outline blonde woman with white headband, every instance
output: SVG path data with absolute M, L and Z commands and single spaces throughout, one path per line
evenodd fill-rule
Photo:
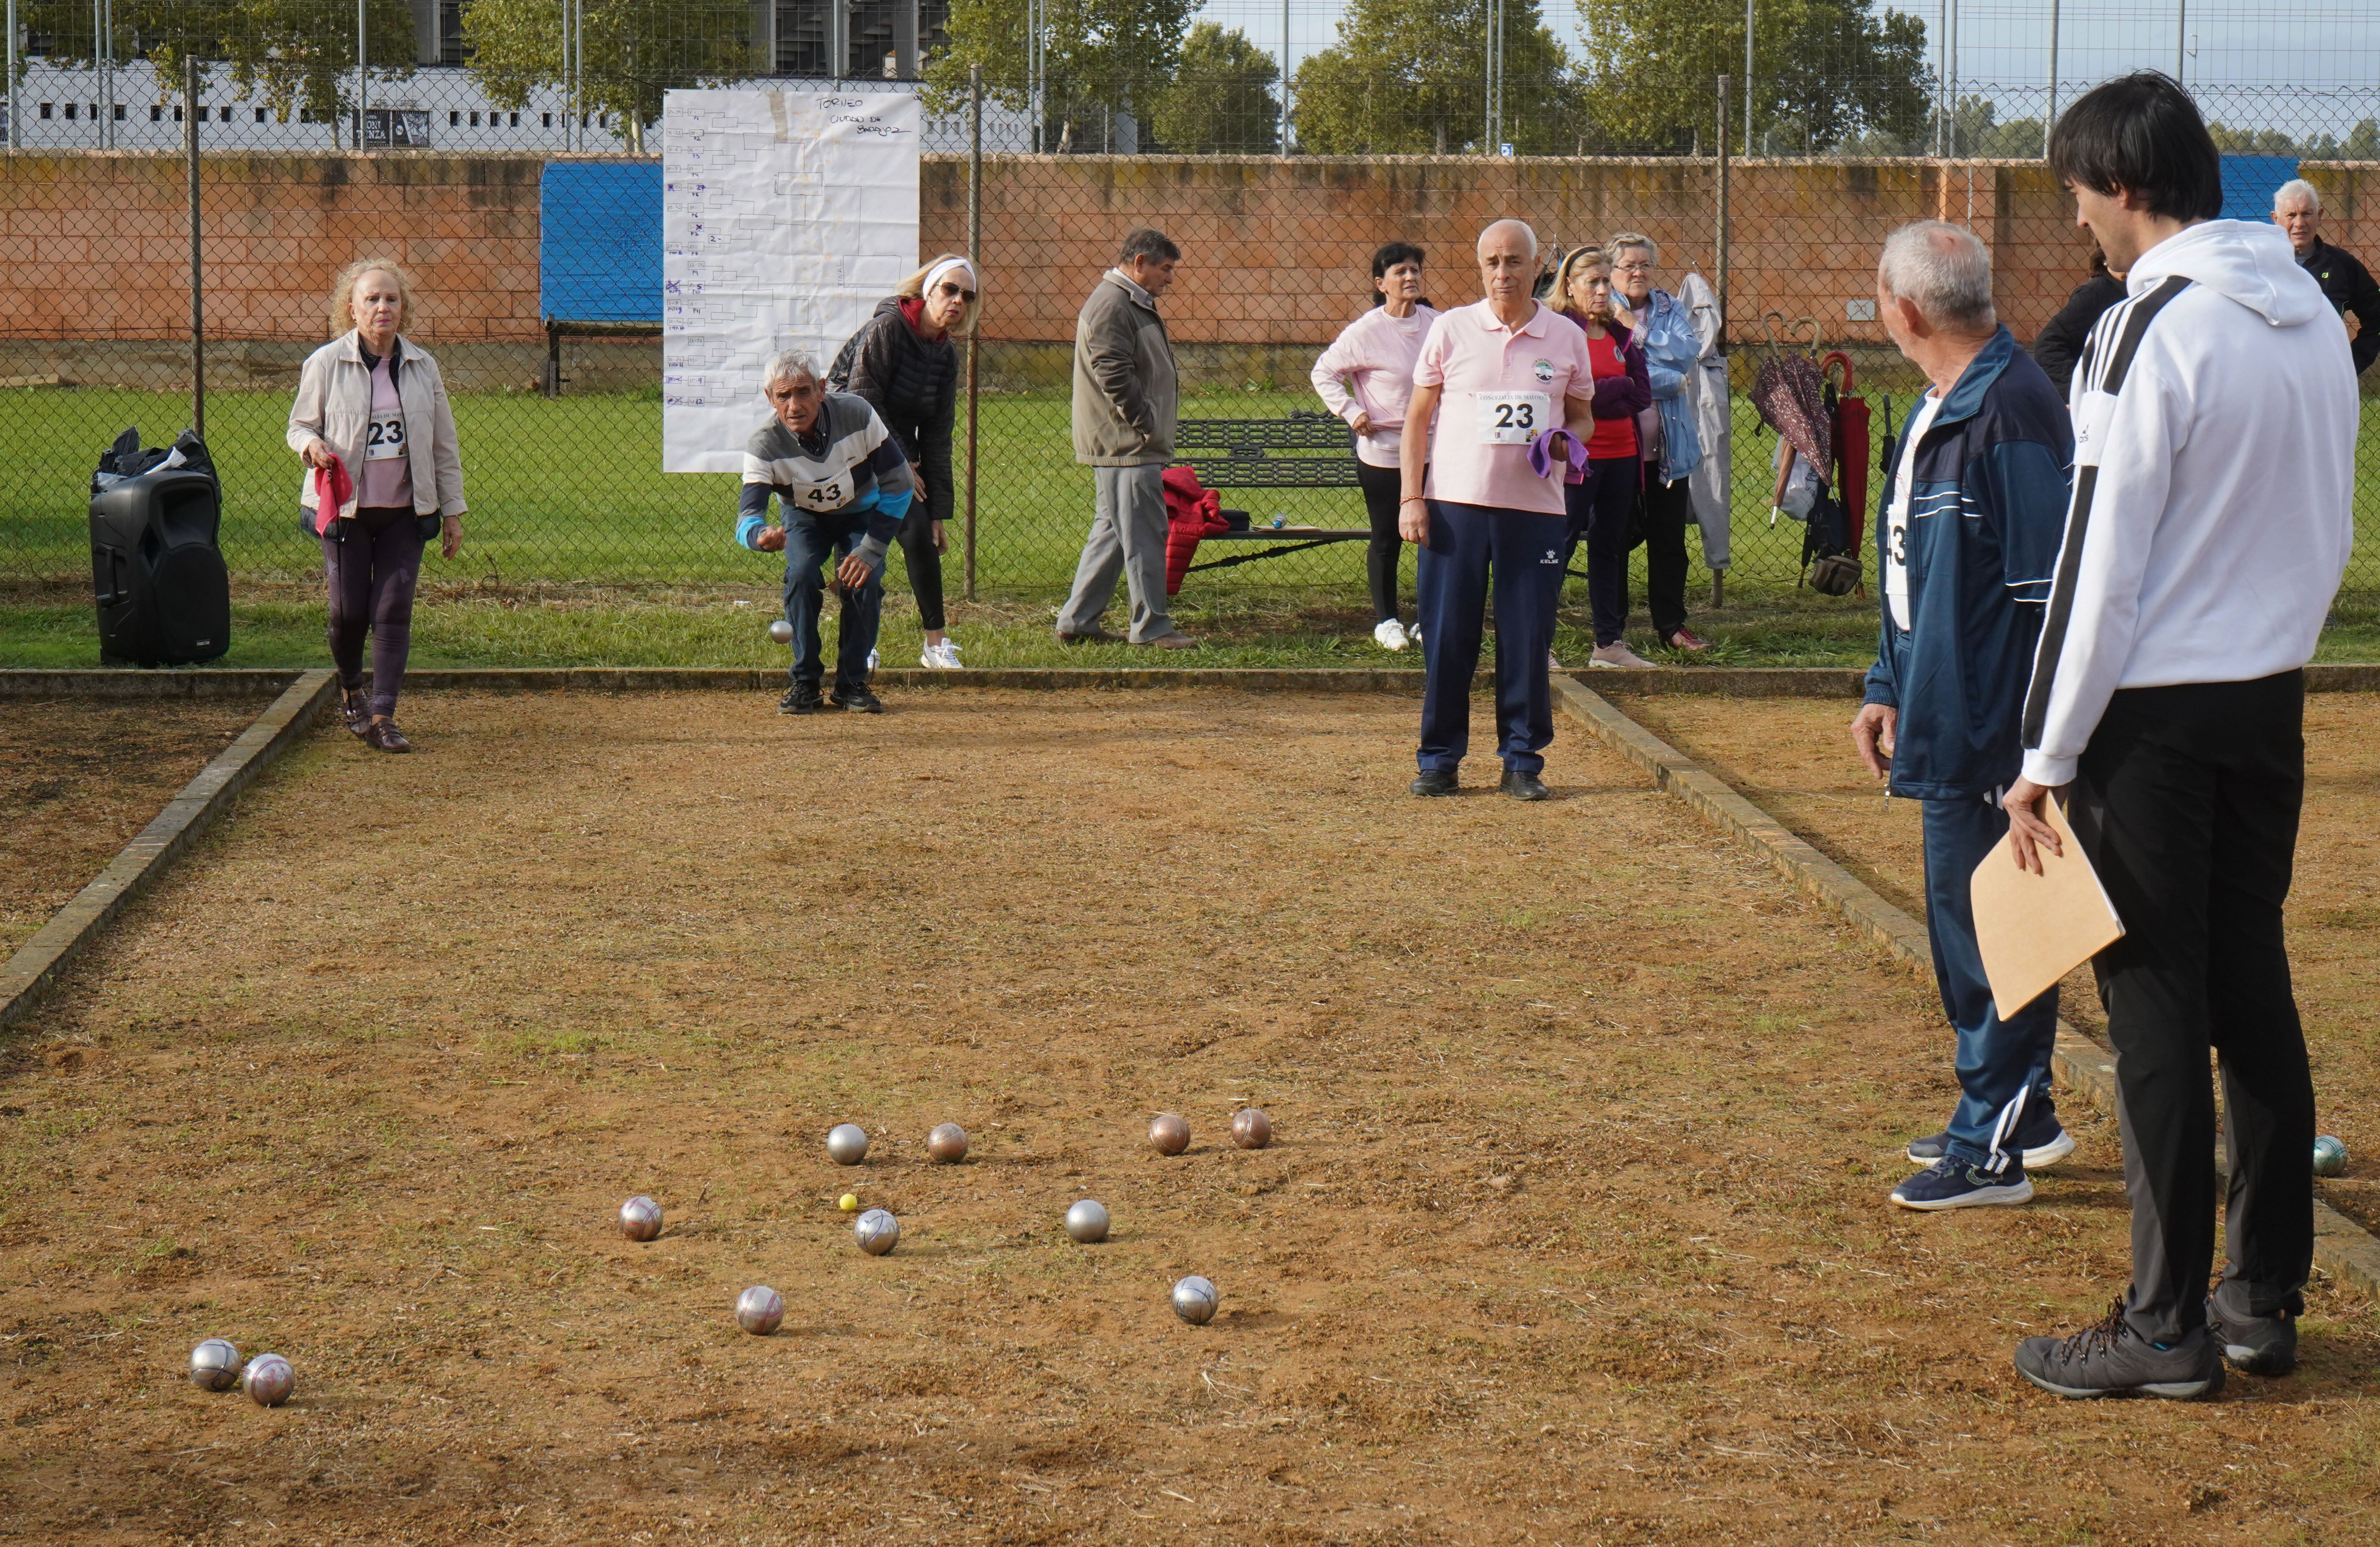
M 972 332 L 978 315 L 979 286 L 976 272 L 965 258 L 945 253 L 901 282 L 894 295 L 880 302 L 870 322 L 845 343 L 830 372 L 830 384 L 868 400 L 905 453 L 921 486 L 899 535 L 925 639 L 919 664 L 928 668 L 956 669 L 962 665 L 958 646 L 947 637 L 941 566 L 955 496 L 952 442 L 960 363 L 953 338 Z

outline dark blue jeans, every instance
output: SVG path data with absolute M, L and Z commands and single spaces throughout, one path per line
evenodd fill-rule
M 1927 922 L 1941 1003 L 1956 1034 L 1956 1070 L 1962 1091 L 1948 1127 L 1949 1155 L 1964 1164 L 1996 1170 L 2018 1150 L 2012 1139 L 2027 1113 L 2048 1095 L 2058 995 L 2054 986 L 2006 1021 L 1998 1015 L 1975 937 L 1971 891 L 1973 874 L 2009 829 L 2005 811 L 1981 795 L 1959 799 L 1929 799 L 1922 802 Z
M 828 566 L 851 552 L 865 534 L 868 512 L 814 512 L 796 509 L 784 512 L 785 546 L 784 609 L 794 630 L 791 678 L 795 682 L 820 683 L 824 676 L 820 627 Z M 837 689 L 864 687 L 868 676 L 867 658 L 877 643 L 882 603 L 882 571 L 880 566 L 859 589 L 843 593 L 835 676 Z
M 1417 763 L 1422 772 L 1456 770 L 1468 749 L 1469 697 L 1483 640 L 1492 572 L 1496 640 L 1496 700 L 1501 757 L 1504 767 L 1535 774 L 1543 771 L 1542 750 L 1552 740 L 1552 704 L 1548 663 L 1562 573 L 1563 518 L 1558 516 L 1431 500 L 1428 535 L 1417 557 L 1417 615 L 1424 633 L 1426 687 Z

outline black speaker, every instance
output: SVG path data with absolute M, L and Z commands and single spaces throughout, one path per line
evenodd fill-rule
M 221 517 L 219 485 L 211 472 L 176 467 L 124 479 L 93 494 L 89 508 L 95 600 L 103 664 L 183 664 L 218 659 L 229 649 L 230 615 L 227 569 L 217 545 Z

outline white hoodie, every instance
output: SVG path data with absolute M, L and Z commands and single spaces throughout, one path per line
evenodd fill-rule
M 2127 275 L 2128 296 L 2095 326 L 2070 388 L 2077 437 L 2075 491 L 2024 713 L 2023 777 L 2048 787 L 2066 786 L 2116 688 L 2255 679 L 2296 669 L 2310 660 L 2350 553 L 2358 394 L 2345 329 L 2280 231 L 2266 223 L 2212 221 L 2192 225 L 2142 255 Z M 2154 311 L 2125 371 L 2120 346 L 2136 311 Z M 2157 310 L 2153 293 L 2176 275 L 2190 281 Z

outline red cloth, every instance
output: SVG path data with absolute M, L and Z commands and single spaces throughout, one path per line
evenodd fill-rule
M 1164 471 L 1163 483 L 1168 517 L 1166 591 L 1169 596 L 1177 594 L 1201 539 L 1231 530 L 1221 514 L 1219 493 L 1202 488 L 1193 469 L 1176 466 Z
M 1852 553 L 1860 553 L 1868 509 L 1867 475 L 1870 437 L 1870 413 L 1863 398 L 1846 396 L 1840 398 L 1836 411 L 1834 453 L 1840 484 L 1840 492 L 1849 520 Z
M 1586 450 L 1591 460 L 1637 455 L 1638 449 L 1633 416 L 1597 420 Z M 1627 369 L 1608 331 L 1602 337 L 1589 336 L 1588 345 L 1594 376 L 1599 379 L 1626 375 Z
M 899 311 L 913 329 L 921 336 L 938 340 L 946 336 L 945 333 L 929 333 L 923 321 L 926 302 L 923 297 L 905 298 L 899 301 Z
M 332 521 L 352 514 L 357 495 L 356 487 L 343 461 L 334 455 L 328 468 L 317 468 L 313 474 L 315 495 L 315 529 L 317 536 L 326 532 Z

